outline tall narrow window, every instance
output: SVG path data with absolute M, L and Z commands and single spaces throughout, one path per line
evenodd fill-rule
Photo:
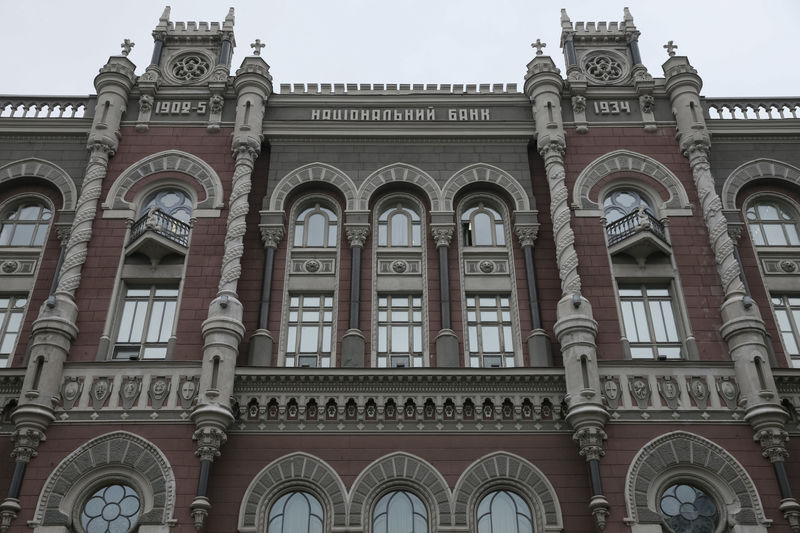
M 422 332 L 422 296 L 379 296 L 378 301 L 378 367 L 423 367 Z
M 772 304 L 780 331 L 784 347 L 791 359 L 792 366 L 796 368 L 800 368 L 800 297 L 782 295 L 782 296 L 772 296 Z
M 393 206 L 384 210 L 378 218 L 378 246 L 398 247 L 421 246 L 421 220 L 420 216 L 416 211 L 401 203 Z
M 168 342 L 172 332 L 177 306 L 178 288 L 174 286 L 160 286 L 138 287 L 133 286 L 126 289 L 119 321 L 113 358 L 122 359 L 162 359 L 166 357 Z
M 747 221 L 753 243 L 757 246 L 800 246 L 800 238 L 798 234 L 798 217 L 790 207 L 779 201 L 765 199 L 755 202 L 747 209 L 746 214 Z
M 333 211 L 316 203 L 315 205 L 302 210 L 297 217 L 295 224 L 294 247 L 336 247 L 337 237 L 337 216 Z
M 296 295 L 290 297 L 285 363 L 286 367 L 331 367 L 331 360 L 333 323 L 333 297 L 325 295 Z
M 269 516 L 268 533 L 323 533 L 323 509 L 318 499 L 306 492 L 291 492 L 280 497 L 271 508 Z
M 505 231 L 502 216 L 495 210 L 480 203 L 477 205 L 469 208 L 464 211 L 461 218 L 465 246 L 505 246 Z
M 406 491 L 395 491 L 386 494 L 377 502 L 373 514 L 373 533 L 428 533 L 427 514 L 426 508 L 418 496 Z
M 22 324 L 27 298 L 23 296 L 0 296 L 0 367 L 5 367 L 9 364 L 11 355 L 13 354 Z
M 469 367 L 515 367 L 515 359 L 510 306 L 510 298 L 506 296 L 473 296 L 466 297 L 467 311 Z
M 0 246 L 40 247 L 44 244 L 52 217 L 52 211 L 41 203 L 33 201 L 27 201 L 11 207 L 0 214 Z
M 502 490 L 492 492 L 485 496 L 478 505 L 477 516 L 478 533 L 533 533 L 532 517 L 530 509 L 521 497 L 512 492 Z
M 628 286 L 620 285 L 619 290 L 620 304 L 622 311 L 625 334 L 630 344 L 631 357 L 652 359 L 659 358 L 676 359 L 681 357 L 682 346 L 669 289 L 665 287 L 646 285 Z

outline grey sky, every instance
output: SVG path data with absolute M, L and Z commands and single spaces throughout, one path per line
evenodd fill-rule
M 668 58 L 662 44 L 671 39 L 678 45 L 678 55 L 687 55 L 704 80 L 704 96 L 791 96 L 800 94 L 800 71 L 796 65 L 800 0 L 669 0 L 392 0 L 250 0 L 246 1 L 170 0 L 173 21 L 222 21 L 230 4 L 236 8 L 234 71 L 251 49 L 249 45 L 257 37 L 268 44 L 261 54 L 270 65 L 276 88 L 282 83 L 516 83 L 522 85 L 526 63 L 535 55 L 529 44 L 539 38 L 548 44 L 545 50 L 563 70 L 563 58 L 559 46 L 561 7 L 565 7 L 573 21 L 621 21 L 625 4 L 630 8 L 639 32 L 643 62 L 653 76 L 662 77 L 661 64 Z M 4 22 L 0 37 L 0 94 L 93 94 L 92 78 L 110 55 L 118 54 L 124 37 L 137 43 L 129 57 L 143 73 L 152 53 L 152 31 L 167 2 L 103 0 L 0 0 L 0 19 Z

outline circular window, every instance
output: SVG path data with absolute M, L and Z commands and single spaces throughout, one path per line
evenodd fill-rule
M 716 503 L 712 498 L 701 490 L 691 485 L 683 484 L 676 484 L 669 487 L 663 492 L 660 502 L 660 509 L 662 517 L 670 530 L 676 533 L 714 533 L 719 521 L 719 515 Z
M 115 484 L 100 488 L 85 502 L 81 514 L 81 523 L 86 533 L 127 533 L 135 524 L 141 509 L 140 498 L 134 489 L 127 485 Z
M 203 54 L 193 52 L 180 55 L 172 62 L 169 72 L 175 79 L 181 82 L 189 82 L 198 81 L 209 75 L 212 69 L 212 65 L 208 58 Z
M 618 54 L 608 51 L 599 51 L 587 55 L 583 60 L 583 69 L 588 78 L 596 83 L 605 84 L 613 84 L 621 82 L 627 75 L 626 60 Z

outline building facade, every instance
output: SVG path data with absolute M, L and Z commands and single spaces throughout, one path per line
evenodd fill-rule
M 258 41 L 237 71 L 232 69 L 234 10 L 220 23 L 171 22 L 168 7 L 155 29 L 152 62 L 137 74 L 126 47 L 99 70 L 94 97 L 0 97 L 0 455 L 0 480 L 8 489 L 0 506 L 0 531 L 73 532 L 480 532 L 800 532 L 800 417 L 800 100 L 705 98 L 698 71 L 668 43 L 662 78 L 642 65 L 635 22 L 626 8 L 622 22 L 573 23 L 563 11 L 561 43 L 567 68 L 562 74 L 539 44 L 520 85 L 274 85 Z

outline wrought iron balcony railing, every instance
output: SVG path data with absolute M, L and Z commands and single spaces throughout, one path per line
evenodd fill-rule
M 666 243 L 667 241 L 663 223 L 654 216 L 651 212 L 641 206 L 638 210 L 632 212 L 618 220 L 606 225 L 609 247 L 634 235 L 643 231 L 648 231 L 656 236 Z
M 132 243 L 147 231 L 151 231 L 185 247 L 188 247 L 188 240 L 190 229 L 189 225 L 170 216 L 158 209 L 154 208 L 144 215 L 134 223 L 132 227 L 128 244 Z

